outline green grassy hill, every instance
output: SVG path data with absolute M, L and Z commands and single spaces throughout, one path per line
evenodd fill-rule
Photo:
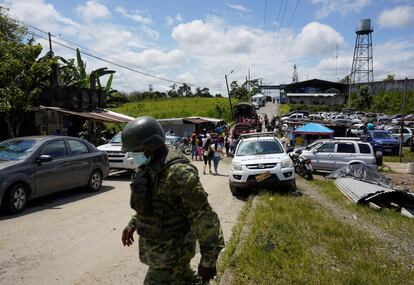
M 110 109 L 111 110 L 131 116 L 136 117 L 148 115 L 158 119 L 165 118 L 172 118 L 194 116 L 200 116 L 224 119 L 227 122 L 231 121 L 231 115 L 228 98 L 211 98 L 192 97 L 188 98 L 182 98 L 148 99 L 141 101 L 127 103 L 119 107 Z M 237 102 L 231 102 L 234 104 Z

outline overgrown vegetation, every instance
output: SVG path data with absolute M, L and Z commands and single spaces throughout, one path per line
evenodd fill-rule
M 134 102 L 130 102 L 113 109 L 115 111 L 134 117 L 145 115 L 148 115 L 158 119 L 165 118 L 176 118 L 194 116 L 200 116 L 218 118 L 224 119 L 225 121 L 230 122 L 231 120 L 231 115 L 228 98 L 212 98 L 190 97 L 183 97 L 181 98 L 148 99 Z M 234 99 L 232 103 L 236 103 Z
M 313 202 L 306 196 L 298 197 L 263 194 L 261 198 L 261 203 L 257 206 L 254 220 L 249 234 L 240 254 L 234 261 L 236 272 L 232 284 L 404 284 L 414 279 L 414 272 L 409 267 L 409 261 L 401 259 L 397 256 L 391 257 L 387 248 L 378 247 L 379 242 L 369 236 L 366 232 L 338 220 L 328 213 L 326 208 Z
M 402 108 L 403 96 L 404 92 L 399 90 L 382 91 L 377 94 L 373 95 L 369 92 L 368 86 L 361 86 L 358 91 L 351 94 L 351 106 L 360 110 L 370 112 L 379 112 L 384 113 L 390 115 L 395 114 L 399 114 L 402 112 Z M 407 91 L 406 114 L 414 113 L 414 91 Z
M 414 152 L 412 152 L 410 151 L 410 147 L 403 147 L 402 158 L 402 162 L 414 162 Z M 386 162 L 400 162 L 399 157 L 400 156 L 383 156 L 383 161 Z
M 234 260 L 234 255 L 236 248 L 240 241 L 240 235 L 244 225 L 245 225 L 248 213 L 251 208 L 252 202 L 252 197 L 250 197 L 240 212 L 237 220 L 237 224 L 233 226 L 232 230 L 232 234 L 230 239 L 227 243 L 221 255 L 219 260 L 218 267 L 219 275 L 221 276 L 226 268 L 231 265 Z
M 343 195 L 341 191 L 336 186 L 333 180 L 314 180 L 311 182 L 306 182 L 316 187 L 314 188 L 332 201 L 354 213 L 368 222 L 395 236 L 403 238 L 409 236 L 414 236 L 414 220 L 404 217 L 400 213 L 393 209 L 384 208 L 380 211 L 376 211 L 364 205 L 356 205 Z

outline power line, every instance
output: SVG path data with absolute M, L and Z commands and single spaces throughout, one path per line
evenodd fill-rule
M 119 63 L 113 62 L 96 55 L 83 51 L 79 50 L 81 54 L 85 55 L 90 57 L 107 63 L 145 76 L 164 81 L 171 83 L 180 84 L 186 84 L 190 86 L 194 86 L 194 85 L 162 77 L 143 71 L 138 70 L 124 65 Z M 11 17 L 14 20 L 26 26 L 36 30 L 42 33 L 48 34 L 48 32 L 29 24 Z M 68 45 L 55 40 L 51 40 L 52 43 L 56 44 L 76 52 L 77 48 Z M 27 32 L 32 35 L 38 38 L 48 41 L 49 39 L 45 36 L 39 34 L 35 32 L 28 30 Z M 54 34 L 53 37 L 58 38 Z M 62 39 L 65 41 L 70 42 L 66 40 Z M 90 50 L 95 53 L 97 52 Z M 89 50 L 91 49 L 85 48 Z

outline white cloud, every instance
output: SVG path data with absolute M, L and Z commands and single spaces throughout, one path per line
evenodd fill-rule
M 139 30 L 140 30 L 146 34 L 151 38 L 155 40 L 159 38 L 159 34 L 157 31 L 150 27 L 150 26 L 153 22 L 151 18 L 147 16 L 143 16 L 141 12 L 137 10 L 133 11 L 132 13 L 128 12 L 125 8 L 118 6 L 116 9 L 117 13 L 118 12 L 123 16 L 139 24 Z
M 89 0 L 91 1 L 87 1 L 84 5 L 79 5 L 76 9 L 77 14 L 85 21 L 87 22 L 92 21 L 96 19 L 109 17 L 111 13 L 110 12 L 106 6 L 98 2 L 99 1 Z
M 152 23 L 152 19 L 149 17 L 143 16 L 140 11 L 136 10 L 132 13 L 129 13 L 125 8 L 121 7 L 117 7 L 116 10 L 118 12 L 122 15 L 140 24 L 147 25 L 153 24 Z
M 388 28 L 402 27 L 414 25 L 414 6 L 405 5 L 404 6 L 400 6 L 387 10 L 382 11 L 378 17 L 378 21 L 381 27 Z
M 57 34 L 63 32 L 67 34 L 74 34 L 80 26 L 79 24 L 69 18 L 66 17 L 57 11 L 52 4 L 47 4 L 42 0 L 27 0 L 15 1 L 7 0 L 2 4 L 6 7 L 10 9 L 9 12 L 10 15 L 22 21 L 29 23 L 46 31 Z
M 333 51 L 337 45 L 342 45 L 344 41 L 343 37 L 336 31 L 331 27 L 327 25 L 316 22 L 312 22 L 307 24 L 297 36 L 294 43 L 292 47 L 298 56 L 320 56 L 329 52 Z
M 312 4 L 321 5 L 321 7 L 316 13 L 316 18 L 323 18 L 334 12 L 338 12 L 342 15 L 346 15 L 350 12 L 354 12 L 359 13 L 361 10 L 363 8 L 371 3 L 371 0 L 311 0 Z
M 240 4 L 236 4 L 226 3 L 227 6 L 231 8 L 240 12 L 246 13 L 251 11 L 251 10 Z
M 167 25 L 172 26 L 183 21 L 183 18 L 182 17 L 178 12 L 175 17 L 171 16 L 166 16 L 166 19 L 165 17 L 167 24 Z

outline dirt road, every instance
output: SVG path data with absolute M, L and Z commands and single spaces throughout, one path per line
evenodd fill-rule
M 130 218 L 132 211 L 129 207 L 129 179 L 127 175 L 111 177 L 105 181 L 101 192 L 94 194 L 86 193 L 81 190 L 76 190 L 47 197 L 34 201 L 22 215 L 16 216 L 10 216 L 0 215 L 0 284 L 142 284 L 147 267 L 139 262 L 137 242 L 130 248 L 123 248 L 120 239 L 122 230 Z M 201 181 L 209 195 L 209 201 L 220 217 L 226 241 L 230 238 L 232 227 L 235 223 L 243 202 L 232 197 L 228 187 L 228 172 L 230 161 L 226 157 L 218 168 L 222 176 L 201 175 Z M 202 163 L 198 161 L 194 163 L 202 174 Z M 197 255 L 192 264 L 197 266 Z

